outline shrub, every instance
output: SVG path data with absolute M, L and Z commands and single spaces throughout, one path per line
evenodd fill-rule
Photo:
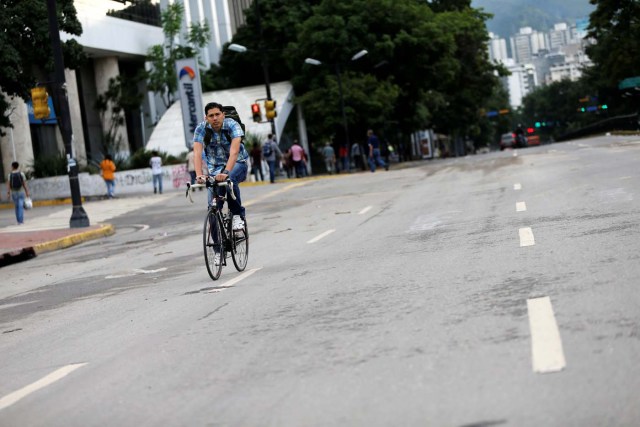
M 63 175 L 67 175 L 67 162 L 66 155 L 59 153 L 57 155 L 49 156 L 39 156 L 35 158 L 31 167 L 33 171 L 32 176 L 36 178 L 43 178 Z

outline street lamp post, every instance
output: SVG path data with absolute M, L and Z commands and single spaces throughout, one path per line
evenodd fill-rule
M 70 219 L 70 228 L 86 227 L 90 226 L 89 218 L 83 208 L 78 177 L 78 168 L 76 160 L 73 158 L 72 131 L 69 106 L 67 95 L 65 78 L 64 73 L 64 65 L 57 19 L 56 0 L 47 0 L 49 26 L 54 62 L 54 70 L 53 89 L 52 94 L 58 115 L 59 125 L 66 151 L 68 171 L 72 202 L 72 215 Z
M 345 133 L 345 141 L 348 151 L 351 147 L 348 128 L 348 123 L 346 115 L 343 90 L 342 85 L 341 72 L 340 63 L 335 63 L 334 67 L 338 83 L 339 94 L 341 107 L 341 111 L 344 131 Z M 355 61 L 365 56 L 368 52 L 367 50 L 361 50 L 352 56 L 351 61 Z M 317 66 L 322 65 L 322 62 L 316 59 L 312 58 L 306 58 L 305 61 L 306 64 Z

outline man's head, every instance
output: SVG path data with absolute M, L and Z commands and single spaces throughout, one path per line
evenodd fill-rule
M 18 169 L 19 167 L 19 163 L 17 161 L 13 161 L 11 165 L 14 170 Z
M 374 133 L 372 129 L 369 129 L 367 132 L 367 136 L 369 136 L 369 137 L 373 135 L 373 133 Z
M 225 116 L 222 110 L 222 105 L 218 103 L 213 102 L 206 104 L 204 109 L 205 113 L 205 117 L 207 121 L 214 130 L 218 131 L 221 129 Z

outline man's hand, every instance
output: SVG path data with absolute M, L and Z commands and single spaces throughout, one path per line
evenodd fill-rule
M 196 177 L 196 182 L 199 184 L 205 183 L 207 175 L 201 175 Z
M 225 181 L 228 177 L 228 174 L 223 173 L 221 172 L 215 176 L 215 180 L 219 182 Z

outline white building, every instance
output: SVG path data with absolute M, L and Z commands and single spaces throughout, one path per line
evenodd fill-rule
M 529 63 L 535 54 L 536 55 L 541 50 L 548 49 L 549 44 L 547 34 L 535 31 L 530 27 L 520 28 L 519 33 L 510 38 L 511 50 L 515 61 L 519 63 Z
M 489 52 L 489 56 L 492 61 L 497 62 L 502 62 L 510 56 L 508 56 L 506 40 L 491 32 L 489 34 L 490 39 L 488 44 Z
M 521 64 L 515 63 L 511 58 L 506 61 L 502 64 L 510 71 L 511 75 L 503 78 L 503 82 L 509 93 L 509 102 L 512 108 L 519 108 L 522 104 L 522 99 L 536 87 L 537 83 L 537 79 L 535 71 L 535 67 L 531 64 Z
M 95 107 L 96 98 L 107 90 L 110 79 L 119 76 L 132 77 L 148 66 L 146 59 L 147 51 L 152 46 L 164 43 L 164 36 L 160 23 L 160 10 L 173 0 L 156 0 L 142 13 L 128 13 L 131 9 L 131 3 L 124 4 L 120 1 L 76 0 L 74 2 L 83 31 L 81 37 L 74 37 L 83 47 L 90 60 L 78 70 L 66 70 L 65 74 L 73 132 L 73 155 L 83 167 L 89 160 L 100 161 L 103 154 L 104 134 L 111 120 L 110 113 L 101 118 Z M 2 129 L 7 134 L 0 138 L 0 153 L 3 177 L 14 159 L 27 166 L 33 163 L 35 157 L 53 155 L 64 152 L 64 145 L 55 120 L 46 123 L 35 119 L 26 102 L 19 98 L 11 100 L 14 109 L 11 118 L 13 129 Z M 183 23 L 183 36 L 189 23 L 207 19 L 213 35 L 210 44 L 201 51 L 201 59 L 204 64 L 217 63 L 222 46 L 230 40 L 237 29 L 244 21 L 243 10 L 250 5 L 252 0 L 184 0 L 185 16 Z M 120 153 L 128 153 L 145 146 L 160 116 L 164 113 L 165 107 L 158 97 L 147 91 L 146 83 L 140 83 L 138 89 L 146 95 L 139 110 L 124 112 L 125 124 L 120 127 L 116 136 L 121 138 Z M 66 33 L 60 33 L 63 41 L 71 38 Z M 108 11 L 115 11 L 118 17 Z

